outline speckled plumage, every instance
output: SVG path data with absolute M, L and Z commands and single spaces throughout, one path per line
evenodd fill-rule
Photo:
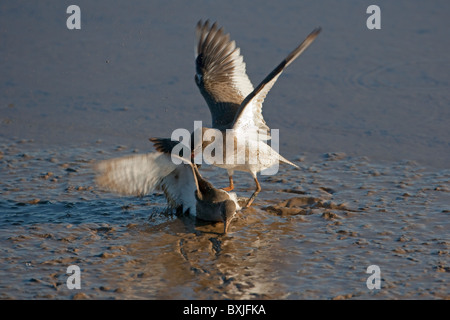
M 201 176 L 196 167 L 190 162 L 180 158 L 183 162 L 178 165 L 173 162 L 169 154 L 156 152 L 152 153 L 128 156 L 101 161 L 96 164 L 95 168 L 97 173 L 96 182 L 102 188 L 125 195 L 133 195 L 142 196 L 158 190 L 163 191 L 170 208 L 180 208 L 184 211 L 202 220 L 224 222 L 224 233 L 226 231 L 237 210 L 241 210 L 236 194 L 217 189 L 209 182 Z

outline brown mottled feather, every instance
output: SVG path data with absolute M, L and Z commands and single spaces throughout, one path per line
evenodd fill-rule
M 222 28 L 218 28 L 216 23 L 210 26 L 209 21 L 203 22 L 199 21 L 197 25 L 196 68 L 196 74 L 195 79 L 200 91 L 207 103 L 211 113 L 213 127 L 221 129 L 229 128 L 241 103 L 249 93 L 253 91 L 253 87 L 245 71 L 245 64 L 239 50 L 236 46 L 234 41 L 230 41 L 230 35 L 224 33 Z

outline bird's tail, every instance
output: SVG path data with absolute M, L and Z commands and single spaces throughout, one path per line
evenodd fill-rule
M 280 155 L 280 156 L 279 160 L 284 163 L 288 164 L 297 168 L 299 168 L 297 165 L 291 162 Z

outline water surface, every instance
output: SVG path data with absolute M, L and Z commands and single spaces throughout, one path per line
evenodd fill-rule
M 4 299 L 344 299 L 449 299 L 450 129 L 450 68 L 448 39 L 450 2 L 436 1 L 429 5 L 419 1 L 378 1 L 382 14 L 382 30 L 367 30 L 366 25 L 368 1 L 322 1 L 311 3 L 229 1 L 222 3 L 206 1 L 159 3 L 114 1 L 78 1 L 82 14 L 82 30 L 66 29 L 66 4 L 57 1 L 21 2 L 7 0 L 0 3 L 0 211 L 0 297 Z M 239 45 L 254 86 L 317 26 L 324 29 L 313 45 L 283 73 L 265 101 L 263 113 L 269 127 L 280 130 L 280 152 L 301 167 L 297 170 L 283 165 L 276 176 L 261 177 L 262 191 L 251 208 L 239 212 L 227 235 L 220 234 L 221 224 L 207 224 L 176 216 L 165 209 L 165 198 L 159 193 L 140 198 L 122 197 L 99 190 L 94 183 L 93 165 L 97 160 L 153 151 L 148 137 L 169 136 L 175 128 L 192 129 L 194 119 L 210 124 L 210 114 L 194 83 L 194 28 L 198 19 L 217 20 Z M 81 268 L 82 290 L 68 290 L 66 268 L 73 263 Z M 218 187 L 227 186 L 227 174 L 219 168 L 202 167 L 202 173 Z M 380 290 L 369 290 L 366 285 L 368 265 L 379 265 L 382 281 Z M 235 176 L 238 196 L 249 196 L 254 186 L 250 175 L 243 173 Z

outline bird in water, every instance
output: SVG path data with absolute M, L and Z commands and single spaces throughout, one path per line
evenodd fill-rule
M 97 173 L 96 183 L 104 189 L 125 195 L 143 196 L 157 190 L 162 190 L 170 207 L 179 210 L 201 220 L 215 222 L 224 222 L 223 232 L 227 233 L 229 226 L 237 211 L 241 209 L 236 194 L 217 189 L 199 173 L 196 165 L 179 157 L 181 164 L 175 164 L 170 155 L 157 152 L 128 156 L 100 161 L 94 166 Z
M 226 169 L 229 177 L 229 187 L 223 189 L 229 191 L 234 189 L 233 177 L 234 171 L 245 171 L 251 174 L 257 187 L 245 206 L 250 206 L 257 195 L 262 190 L 257 177 L 257 173 L 277 165 L 281 162 L 298 167 L 283 157 L 265 142 L 271 139 L 270 130 L 265 121 L 262 114 L 262 105 L 266 96 L 285 68 L 301 55 L 304 51 L 315 39 L 321 31 L 320 27 L 313 30 L 300 45 L 295 48 L 255 89 L 246 73 L 246 67 L 239 49 L 222 28 L 218 28 L 217 23 L 210 25 L 209 20 L 205 22 L 199 21 L 196 30 L 197 43 L 196 50 L 196 68 L 195 81 L 209 108 L 212 118 L 212 128 L 203 127 L 197 131 L 192 132 L 190 142 L 191 160 L 198 159 L 197 155 L 201 153 L 205 162 Z M 164 138 L 150 138 L 157 150 L 161 152 L 171 153 L 174 148 L 179 142 Z M 218 143 L 214 154 L 204 152 L 213 142 Z M 215 139 L 204 139 L 206 133 Z M 200 135 L 200 139 L 195 139 L 196 135 Z

